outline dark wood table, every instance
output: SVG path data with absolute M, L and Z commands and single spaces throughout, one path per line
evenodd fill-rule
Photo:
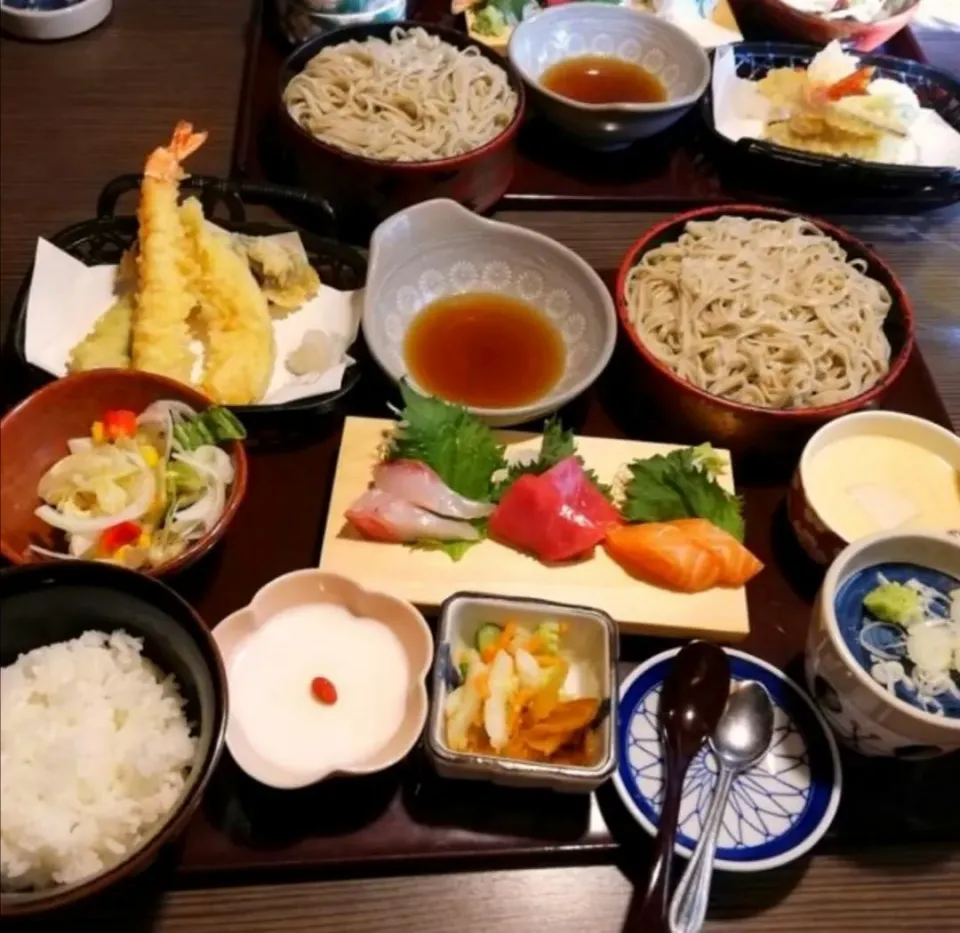
M 120 0 L 110 23 L 87 37 L 56 45 L 31 45 L 0 39 L 0 303 L 4 327 L 19 282 L 28 266 L 37 237 L 88 217 L 104 180 L 139 167 L 146 152 L 167 136 L 174 120 L 184 117 L 211 131 L 210 141 L 190 164 L 195 172 L 224 173 L 229 160 L 244 52 L 245 9 L 222 0 Z M 173 889 L 163 889 L 154 873 L 116 895 L 65 916 L 9 927 L 24 930 L 183 933 L 224 928 L 243 933 L 318 931 L 345 933 L 447 933 L 524 933 L 536 931 L 611 933 L 620 930 L 631 894 L 625 865 L 441 874 L 328 881 L 299 880 L 278 885 L 209 887 L 162 874 Z M 724 878 L 716 890 L 707 931 L 882 933 L 910 925 L 922 930 L 960 930 L 960 848 L 946 844 L 884 846 L 856 854 L 821 854 L 790 868 L 762 875 Z M 955 426 L 960 423 L 960 306 L 956 296 L 960 261 L 960 214 L 954 210 L 918 218 L 891 217 L 848 219 L 845 224 L 880 250 L 907 284 L 919 314 L 920 345 Z M 498 216 L 543 231 L 574 248 L 598 268 L 613 268 L 630 242 L 657 218 L 651 214 L 526 212 Z M 949 44 L 940 37 L 937 46 L 947 63 L 960 57 L 960 42 Z

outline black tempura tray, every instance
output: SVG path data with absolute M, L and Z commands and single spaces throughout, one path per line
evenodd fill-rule
M 301 190 L 268 183 L 226 180 L 194 175 L 180 185 L 184 193 L 196 195 L 202 202 L 205 215 L 225 230 L 250 236 L 265 236 L 297 230 L 308 257 L 324 285 L 346 291 L 364 287 L 367 268 L 365 257 L 356 249 L 337 241 L 337 223 L 331 206 L 321 197 Z M 116 264 L 137 238 L 137 216 L 116 213 L 121 197 L 139 189 L 142 176 L 133 174 L 116 177 L 105 186 L 98 199 L 95 218 L 70 226 L 48 238 L 51 242 L 87 265 Z M 286 438 L 309 422 L 310 417 L 335 414 L 360 378 L 360 367 L 355 364 L 348 367 L 340 390 L 280 404 L 231 406 L 259 442 L 273 435 Z M 27 298 L 33 273 L 32 265 L 22 282 L 12 310 L 7 351 L 13 366 L 5 366 L 4 402 L 9 404 L 56 377 L 27 362 L 25 351 Z M 260 205 L 297 217 L 308 229 L 247 219 L 247 206 Z
M 801 192 L 803 201 L 817 203 L 852 200 L 877 201 L 894 205 L 909 203 L 920 209 L 947 206 L 960 201 L 960 166 L 935 167 L 874 163 L 856 159 L 818 155 L 804 152 L 763 140 L 747 139 L 732 142 L 717 131 L 713 117 L 712 86 L 701 101 L 700 112 L 710 138 L 710 148 L 717 161 L 735 171 L 749 173 L 759 180 L 774 181 L 777 188 Z M 927 64 L 880 54 L 859 53 L 861 63 L 876 66 L 878 77 L 890 78 L 912 87 L 923 107 L 935 110 L 960 133 L 960 82 L 951 75 Z M 733 47 L 738 76 L 757 81 L 774 68 L 805 68 L 820 50 L 817 46 L 775 42 L 744 42 Z

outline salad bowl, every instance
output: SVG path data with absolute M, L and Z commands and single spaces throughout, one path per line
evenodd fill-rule
M 870 52 L 887 42 L 910 23 L 919 8 L 920 0 L 896 0 L 885 3 L 883 16 L 865 21 L 857 15 L 857 2 L 848 4 L 848 16 L 826 16 L 800 8 L 801 5 L 784 0 L 755 0 L 749 13 L 759 22 L 792 39 L 818 45 L 824 45 L 836 40 L 859 51 Z
M 91 426 L 111 410 L 124 409 L 139 413 L 160 399 L 184 403 L 200 413 L 210 408 L 210 399 L 190 387 L 158 375 L 140 371 L 102 369 L 74 374 L 49 383 L 29 396 L 0 420 L 0 553 L 13 564 L 32 564 L 54 559 L 36 553 L 34 546 L 50 551 L 63 551 L 62 534 L 35 514 L 42 502 L 38 492 L 39 481 L 52 466 L 67 456 L 69 439 L 90 437 Z M 227 488 L 220 514 L 203 536 L 191 541 L 173 558 L 143 571 L 152 576 L 169 576 L 195 563 L 220 541 L 235 517 L 246 492 L 248 463 L 243 443 L 234 439 L 223 444 L 233 466 L 233 480 Z

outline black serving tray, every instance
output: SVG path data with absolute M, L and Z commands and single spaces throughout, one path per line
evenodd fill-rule
M 788 185 L 809 200 L 822 203 L 835 198 L 845 202 L 851 199 L 889 199 L 890 209 L 896 210 L 898 201 L 908 200 L 916 210 L 952 205 L 960 200 L 960 168 L 908 166 L 813 154 L 789 148 L 764 140 L 742 139 L 734 143 L 718 132 L 713 119 L 712 84 L 699 105 L 716 157 L 739 171 L 774 180 L 780 189 Z M 933 109 L 960 132 L 960 82 L 951 75 L 927 64 L 879 54 L 859 54 L 860 63 L 877 67 L 877 76 L 891 78 L 912 87 L 923 106 Z M 774 42 L 744 42 L 733 47 L 738 76 L 754 80 L 761 78 L 771 69 L 785 67 L 806 67 L 820 49 L 815 46 Z
M 206 216 L 228 231 L 251 236 L 265 236 L 295 230 L 299 233 L 308 257 L 324 285 L 343 290 L 354 290 L 364 286 L 368 263 L 359 251 L 338 241 L 336 216 L 328 202 L 318 195 L 299 189 L 261 182 L 227 180 L 204 176 L 192 176 L 181 184 L 182 193 L 199 197 Z M 130 173 L 109 181 L 98 197 L 95 218 L 68 227 L 49 238 L 52 243 L 88 265 L 115 264 L 135 240 L 138 229 L 136 216 L 116 214 L 120 198 L 139 189 L 142 176 Z M 285 434 L 305 417 L 333 414 L 360 379 L 360 367 L 355 364 L 347 368 L 341 388 L 334 392 L 278 404 L 231 407 L 249 429 L 257 434 Z M 33 272 L 32 265 L 20 287 L 12 311 L 8 343 L 17 370 L 12 381 L 9 367 L 5 367 L 5 395 L 20 397 L 56 377 L 28 363 L 25 356 L 26 304 Z M 311 232 L 288 225 L 249 220 L 247 206 L 261 205 L 299 219 Z

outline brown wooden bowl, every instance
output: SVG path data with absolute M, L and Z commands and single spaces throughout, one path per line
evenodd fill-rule
M 280 143 L 290 149 L 298 184 L 324 194 L 334 205 L 339 221 L 351 235 L 368 235 L 380 221 L 413 204 L 446 197 L 482 214 L 503 197 L 513 177 L 516 137 L 526 112 L 524 83 L 509 61 L 491 48 L 459 31 L 428 23 L 406 22 L 400 23 L 371 23 L 343 28 L 305 42 L 288 57 L 281 68 L 276 98 Z M 387 40 L 396 28 L 421 28 L 459 49 L 471 48 L 506 72 L 519 103 L 513 119 L 503 131 L 481 147 L 458 156 L 427 162 L 397 162 L 360 157 L 316 138 L 290 117 L 282 97 L 288 82 L 322 49 L 351 41 L 362 41 L 374 37 Z
M 912 0 L 909 6 L 896 15 L 876 22 L 866 23 L 846 19 L 834 20 L 796 10 L 780 0 L 752 0 L 750 14 L 780 33 L 807 42 L 823 45 L 838 40 L 862 52 L 869 52 L 879 47 L 908 25 L 916 13 L 920 0 Z
M 629 249 L 619 268 L 615 291 L 618 314 L 629 343 L 632 375 L 692 442 L 712 441 L 738 454 L 792 454 L 798 451 L 815 430 L 830 420 L 877 404 L 901 375 L 914 347 L 914 312 L 907 293 L 891 269 L 872 250 L 848 232 L 821 219 L 758 205 L 726 205 L 692 210 L 673 217 L 651 228 Z M 783 221 L 800 216 L 841 244 L 848 257 L 865 260 L 867 275 L 885 285 L 893 301 L 883 329 L 891 346 L 890 366 L 885 376 L 870 389 L 853 398 L 827 406 L 813 408 L 778 409 L 742 404 L 707 392 L 681 378 L 649 350 L 632 326 L 625 296 L 626 276 L 644 254 L 663 244 L 676 242 L 690 220 L 709 221 L 726 215 Z
M 182 401 L 201 411 L 211 405 L 210 399 L 190 387 L 158 375 L 139 371 L 106 369 L 79 373 L 54 381 L 31 394 L 0 421 L 0 554 L 16 565 L 46 563 L 50 560 L 30 550 L 31 543 L 56 551 L 62 548 L 62 534 L 33 514 L 41 503 L 37 493 L 38 482 L 45 472 L 68 453 L 67 440 L 88 435 L 92 423 L 110 409 L 124 408 L 139 412 L 155 401 L 166 399 Z M 228 490 L 225 509 L 211 532 L 191 544 L 172 561 L 144 572 L 152 576 L 166 576 L 184 569 L 206 554 L 222 538 L 240 506 L 247 486 L 248 462 L 242 442 L 231 442 L 225 449 L 232 455 L 236 478 Z

